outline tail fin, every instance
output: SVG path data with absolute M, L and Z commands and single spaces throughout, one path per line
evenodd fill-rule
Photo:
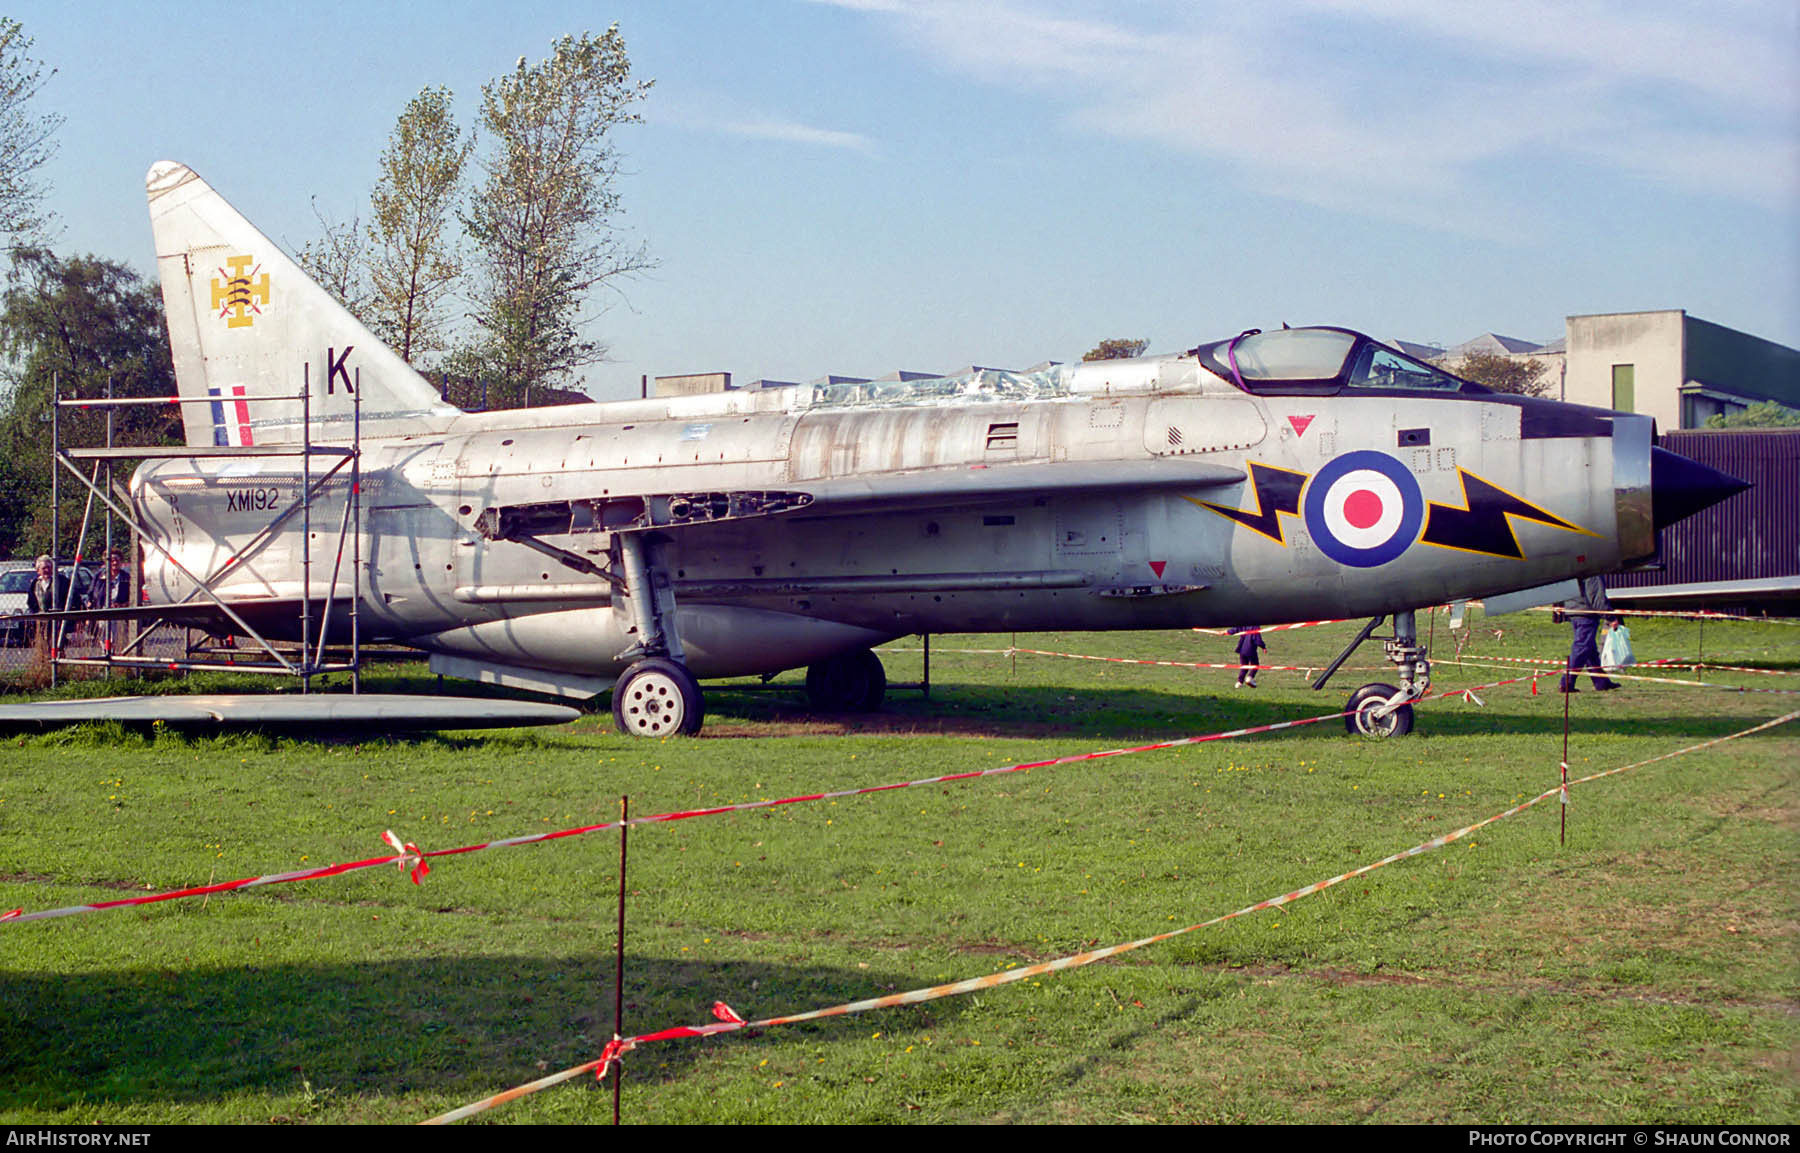
M 389 349 L 189 168 L 165 160 L 148 170 L 146 186 L 179 393 L 184 400 L 211 400 L 211 404 L 182 404 L 188 446 L 294 443 L 303 439 L 303 413 L 309 405 L 314 439 L 348 439 L 356 398 L 361 398 L 361 419 L 371 432 L 429 431 L 457 413 L 424 378 Z

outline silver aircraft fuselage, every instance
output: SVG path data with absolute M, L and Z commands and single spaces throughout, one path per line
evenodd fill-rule
M 662 546 L 689 666 L 702 678 L 781 671 L 909 633 L 1216 626 L 1383 613 L 1607 571 L 1654 550 L 1649 518 L 1649 419 L 1503 396 L 1256 396 L 1181 356 L 1081 366 L 1062 395 L 1034 399 L 826 397 L 809 387 L 454 416 L 442 429 L 362 441 L 363 636 L 399 641 L 452 657 L 610 680 L 624 668 L 632 621 L 607 582 L 482 529 L 483 512 L 659 494 L 801 491 L 866 484 L 872 494 L 774 513 L 672 526 Z M 139 511 L 190 573 L 215 572 L 300 494 L 301 472 L 291 457 L 146 465 L 133 483 Z M 1322 511 L 1310 529 L 1303 498 L 1291 511 L 1261 508 L 1256 480 L 1274 471 L 1305 488 L 1322 469 L 1355 453 L 1377 453 L 1414 478 L 1418 525 L 1391 558 L 1333 559 L 1314 534 L 1333 532 Z M 1004 492 L 918 485 L 885 498 L 879 482 L 957 472 L 994 475 L 1060 466 L 1092 472 L 1205 462 L 1243 478 L 1224 484 L 1202 473 L 1191 487 L 1149 474 L 1144 483 Z M 300 523 L 293 519 L 214 587 L 249 612 L 264 598 L 291 606 L 262 623 L 279 636 L 299 590 Z M 312 511 L 314 600 L 322 599 L 349 481 L 329 484 Z M 1573 527 L 1472 507 L 1465 473 Z M 603 561 L 612 535 L 601 523 L 542 539 Z M 151 600 L 178 601 L 194 586 L 155 556 L 147 569 Z M 1416 539 L 1428 520 L 1461 513 L 1473 534 L 1439 546 Z
M 695 731 L 704 709 L 695 679 L 806 668 L 815 701 L 873 708 L 886 681 L 869 647 L 907 633 L 1244 625 L 1393 613 L 1400 686 L 1371 685 L 1373 721 L 1393 718 L 1430 680 L 1412 609 L 1611 571 L 1655 552 L 1657 528 L 1731 492 L 1726 478 L 1656 450 L 1650 418 L 1487 392 L 1348 329 L 1315 328 L 1243 333 L 1175 355 L 908 381 L 839 383 L 486 413 L 458 411 L 190 169 L 164 161 L 145 180 L 189 455 L 143 466 L 131 488 L 145 542 L 147 600 L 287 638 L 306 620 L 343 629 L 345 599 L 355 595 L 359 636 L 424 648 L 439 672 L 569 695 L 593 695 L 614 682 L 614 715 L 629 732 Z

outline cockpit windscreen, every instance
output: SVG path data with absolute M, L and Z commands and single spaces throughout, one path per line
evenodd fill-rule
M 1354 332 L 1332 328 L 1301 328 L 1243 334 L 1230 340 L 1212 343 L 1195 350 L 1203 365 L 1250 392 L 1260 394 L 1335 394 L 1347 389 L 1413 392 L 1485 392 L 1481 386 L 1465 381 Z

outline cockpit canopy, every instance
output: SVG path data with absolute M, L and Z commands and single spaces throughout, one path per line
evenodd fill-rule
M 1338 328 L 1296 328 L 1265 332 L 1252 331 L 1227 340 L 1204 345 L 1195 350 L 1202 365 L 1249 392 L 1260 395 L 1326 395 L 1348 390 L 1377 390 L 1408 393 L 1484 393 L 1490 390 L 1432 367 L 1358 333 Z

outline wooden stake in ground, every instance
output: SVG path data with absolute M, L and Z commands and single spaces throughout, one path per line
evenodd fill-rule
M 628 796 L 622 796 L 620 804 L 620 856 L 616 946 L 615 989 L 615 1040 L 623 1037 L 623 985 L 625 950 L 626 877 L 628 824 Z M 613 1124 L 620 1125 L 621 1091 L 623 1064 L 621 1059 L 615 1063 L 613 1083 Z
M 1566 825 L 1569 800 L 1568 791 L 1568 755 L 1570 712 L 1570 700 L 1575 686 L 1572 678 L 1568 686 L 1568 691 L 1564 691 L 1563 745 L 1561 761 L 1561 794 L 1559 800 L 1560 823 L 1559 832 L 1559 845 L 1566 846 Z

